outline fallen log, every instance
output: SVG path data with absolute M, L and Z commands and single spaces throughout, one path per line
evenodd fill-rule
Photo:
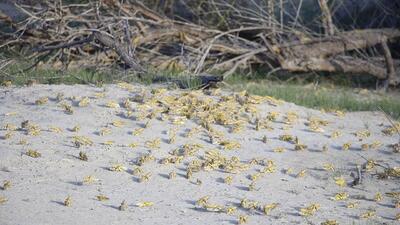
M 278 61 L 283 69 L 293 72 L 303 72 L 318 71 L 342 73 L 357 74 L 369 74 L 381 79 L 388 80 L 388 84 L 392 85 L 396 85 L 400 83 L 400 76 L 399 74 L 400 68 L 397 68 L 397 73 L 389 48 L 387 44 L 388 40 L 400 38 L 400 30 L 396 29 L 370 29 L 368 30 L 360 30 L 345 32 L 337 35 L 324 38 L 311 40 L 305 43 L 295 42 L 280 46 L 272 46 L 271 48 L 277 56 Z M 375 64 L 370 60 L 365 60 L 350 56 L 345 57 L 345 54 L 355 50 L 363 50 L 377 45 L 381 45 L 386 64 Z
M 330 59 L 312 58 L 308 58 L 307 60 L 299 59 L 285 60 L 281 62 L 282 69 L 287 70 L 293 72 L 307 72 L 314 71 L 327 72 L 338 73 L 361 74 L 369 74 L 374 76 L 380 79 L 386 79 L 387 75 L 386 68 L 378 65 L 375 65 L 368 61 L 347 56 L 349 57 L 338 57 Z
M 312 39 L 304 43 L 302 42 L 294 42 L 282 45 L 273 46 L 277 51 L 287 57 L 315 57 L 324 58 L 337 55 L 346 52 L 359 49 L 363 49 L 374 46 L 392 39 L 400 38 L 400 29 L 368 29 L 366 30 L 357 30 L 340 33 L 334 36 Z

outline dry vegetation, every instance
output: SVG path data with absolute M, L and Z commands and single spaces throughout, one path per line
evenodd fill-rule
M 57 68 L 77 68 L 90 65 L 107 66 L 114 64 L 131 69 L 142 75 L 148 73 L 150 68 L 180 70 L 192 75 L 198 75 L 204 72 L 222 72 L 224 78 L 239 69 L 251 70 L 258 66 L 267 68 L 271 71 L 283 70 L 294 72 L 324 71 L 351 74 L 369 74 L 386 81 L 384 85 L 397 85 L 400 79 L 396 72 L 398 62 L 392 58 L 392 53 L 388 46 L 388 41 L 399 39 L 400 33 L 399 29 L 371 29 L 342 31 L 333 24 L 332 14 L 326 0 L 319 0 L 320 14 L 319 26 L 323 32 L 317 32 L 301 24 L 300 16 L 302 3 L 298 5 L 296 18 L 291 18 L 283 6 L 283 1 L 269 1 L 264 4 L 256 1 L 246 4 L 242 2 L 216 1 L 199 3 L 188 6 L 198 18 L 190 20 L 175 18 L 166 11 L 162 12 L 150 9 L 139 1 L 127 1 L 105 0 L 86 3 L 67 4 L 60 1 L 47 1 L 37 5 L 17 4 L 11 6 L 23 19 L 18 20 L 4 12 L 0 18 L 12 31 L 1 34 L 2 43 L 0 47 L 9 51 L 25 51 L 34 62 L 33 67 L 47 65 Z M 285 22 L 286 17 L 290 17 L 289 22 Z M 207 18 L 213 22 L 203 22 Z M 151 2 L 143 2 L 153 6 Z

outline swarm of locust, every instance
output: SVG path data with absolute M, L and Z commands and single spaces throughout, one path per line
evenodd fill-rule
M 243 163 L 239 161 L 241 160 L 237 157 L 232 157 L 229 159 L 221 155 L 219 152 L 215 151 L 207 151 L 205 156 L 205 160 L 203 164 L 203 169 L 207 171 L 211 170 L 220 169 L 230 173 L 238 173 L 249 169 L 249 164 Z
M 196 91 L 197 92 L 183 93 L 177 96 L 165 95 L 160 96 L 156 100 L 167 114 L 174 117 L 181 116 L 190 119 L 198 119 L 203 128 L 204 128 L 211 133 L 214 133 L 211 127 L 212 124 L 217 124 L 231 128 L 232 132 L 239 132 L 244 126 L 244 121 L 248 121 L 245 113 L 251 113 L 256 114 L 257 110 L 256 105 L 266 101 L 269 102 L 274 102 L 273 98 L 267 98 L 256 96 L 252 96 L 245 92 L 240 93 L 233 96 L 223 96 L 218 99 L 203 94 L 202 92 Z M 148 101 L 153 101 L 154 96 Z M 268 125 L 262 125 L 266 127 Z

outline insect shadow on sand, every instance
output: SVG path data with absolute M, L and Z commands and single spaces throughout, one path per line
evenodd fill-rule
M 65 206 L 64 202 L 60 201 L 51 200 L 50 202 L 53 203 L 60 205 Z

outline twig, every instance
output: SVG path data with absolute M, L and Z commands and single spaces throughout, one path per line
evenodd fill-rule
M 389 122 L 396 131 L 400 139 L 400 131 L 396 125 L 387 113 L 379 106 L 378 107 L 378 108 L 384 115 Z

